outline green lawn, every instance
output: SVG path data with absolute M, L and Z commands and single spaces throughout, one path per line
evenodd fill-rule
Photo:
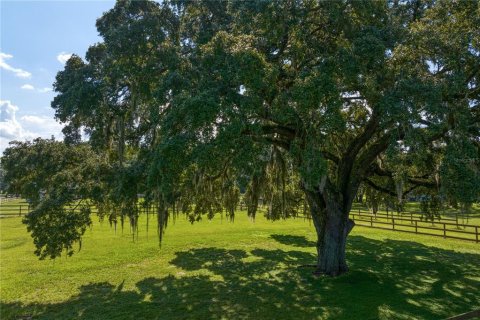
M 480 308 L 480 245 L 473 242 L 459 241 L 358 227 L 350 235 L 347 252 L 351 272 L 338 278 L 317 278 L 311 275 L 313 270 L 299 265 L 315 263 L 313 226 L 301 219 L 282 221 L 272 223 L 260 217 L 252 224 L 243 214 L 238 213 L 234 224 L 218 218 L 191 225 L 182 218 L 169 226 L 162 247 L 158 246 L 154 217 L 150 218 L 150 229 L 147 236 L 145 217 L 141 222 L 139 237 L 134 243 L 126 225 L 123 235 L 120 229 L 115 233 L 108 223 L 96 223 L 87 233 L 81 251 L 70 258 L 62 258 L 55 261 L 39 261 L 33 254 L 33 243 L 19 217 L 0 219 L 1 243 L 0 251 L 1 271 L 1 319 L 15 319 L 33 314 L 33 319 L 439 319 Z

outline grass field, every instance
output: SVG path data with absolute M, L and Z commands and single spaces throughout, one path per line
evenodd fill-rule
M 351 272 L 338 278 L 317 278 L 312 275 L 312 269 L 298 266 L 315 263 L 313 226 L 301 219 L 273 222 L 267 221 L 260 217 L 252 224 L 242 213 L 238 213 L 234 224 L 218 218 L 191 225 L 182 218 L 169 226 L 162 247 L 158 246 L 154 218 L 150 216 L 148 235 L 144 216 L 138 238 L 134 243 L 126 225 L 124 233 L 119 230 L 115 233 L 108 223 L 95 222 L 93 228 L 87 232 L 81 251 L 69 258 L 40 261 L 33 255 L 33 243 L 19 217 L 0 219 L 1 302 L 0 319 L 17 319 L 30 316 L 34 319 L 439 319 L 480 308 L 480 245 L 476 243 L 356 227 L 349 239 L 347 256 Z

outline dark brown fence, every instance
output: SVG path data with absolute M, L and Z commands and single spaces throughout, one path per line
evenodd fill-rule
M 4 217 L 21 216 L 27 214 L 30 210 L 30 205 L 26 202 L 8 203 L 6 200 L 5 203 L 3 199 L 2 198 L 2 202 L 0 205 L 0 217 Z
M 421 212 L 417 211 L 410 211 L 400 212 L 391 211 L 386 213 L 379 212 L 375 215 L 380 216 L 384 216 L 389 218 L 394 217 L 414 219 L 421 220 L 428 220 L 425 214 Z M 461 223 L 460 220 L 468 219 L 468 215 L 464 216 L 465 215 L 460 214 L 455 217 L 447 217 L 446 218 L 444 214 L 434 218 L 434 221 L 450 223 Z M 362 213 L 370 213 L 370 209 L 369 211 L 368 208 L 362 208 L 360 209 L 356 208 L 351 210 L 352 212 L 361 214 Z M 384 209 L 381 210 L 385 211 Z
M 27 214 L 31 211 L 31 207 L 29 203 L 24 201 L 20 202 L 12 203 L 6 203 L 2 201 L 0 204 L 0 218 L 14 217 L 23 216 Z M 155 209 L 154 205 L 148 208 L 138 204 L 138 209 L 143 213 L 153 213 Z M 98 209 L 92 206 L 91 209 L 92 213 L 97 213 Z
M 350 217 L 355 221 L 357 225 L 362 226 L 380 229 L 406 232 L 418 234 L 436 236 L 446 238 L 475 241 L 478 243 L 480 239 L 479 226 L 475 225 L 445 222 L 441 221 L 429 221 L 416 219 L 412 217 L 397 217 L 390 215 L 388 216 L 381 214 L 374 215 L 367 212 L 351 212 Z

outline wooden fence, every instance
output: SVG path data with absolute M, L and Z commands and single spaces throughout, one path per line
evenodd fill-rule
M 408 218 L 406 217 L 397 217 L 390 215 L 388 216 L 381 214 L 374 215 L 368 212 L 363 212 L 351 212 L 350 217 L 354 220 L 357 225 L 362 226 L 380 229 L 413 233 L 418 234 L 436 236 L 446 238 L 475 241 L 478 243 L 480 239 L 479 231 L 480 227 L 476 225 L 464 224 L 439 221 L 429 221 L 416 219 L 412 216 Z
M 2 202 L 0 205 L 0 217 L 4 217 L 19 216 L 26 215 L 29 211 L 30 213 L 30 207 L 29 203 L 25 202 L 15 203 L 5 203 L 2 198 Z
M 421 212 L 417 211 L 408 211 L 396 213 L 394 210 L 386 213 L 377 212 L 376 216 L 385 216 L 388 218 L 394 217 L 403 218 L 407 218 L 420 220 L 424 220 L 424 221 L 428 220 L 425 214 Z M 443 214 L 438 217 L 434 217 L 434 221 L 442 222 L 451 223 L 455 222 L 460 224 L 460 219 L 458 218 L 468 219 L 468 216 L 464 216 L 458 215 L 455 218 L 451 217 L 445 217 Z M 367 208 L 363 208 L 359 209 L 352 209 L 352 212 L 355 211 L 354 213 L 358 212 L 360 214 L 363 212 L 370 213 L 371 211 Z

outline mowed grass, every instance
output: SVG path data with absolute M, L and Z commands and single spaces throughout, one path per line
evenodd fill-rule
M 116 232 L 108 224 L 95 221 L 92 229 L 87 231 L 81 250 L 71 257 L 40 261 L 34 256 L 32 240 L 18 217 L 0 219 L 1 302 L 0 319 L 18 319 L 30 316 L 34 319 L 439 319 L 480 308 L 480 245 L 473 242 L 453 240 L 359 227 L 354 228 L 349 239 L 347 256 L 351 271 L 337 278 L 313 277 L 311 268 L 300 266 L 315 263 L 314 231 L 309 222 L 299 219 L 271 222 L 260 216 L 252 223 L 243 212 L 237 214 L 234 224 L 218 217 L 211 221 L 205 220 L 192 225 L 182 218 L 171 221 L 161 247 L 157 239 L 155 218 L 150 215 L 148 233 L 145 215 L 141 221 L 138 238 L 134 242 L 127 223 L 123 235 L 119 226 Z

